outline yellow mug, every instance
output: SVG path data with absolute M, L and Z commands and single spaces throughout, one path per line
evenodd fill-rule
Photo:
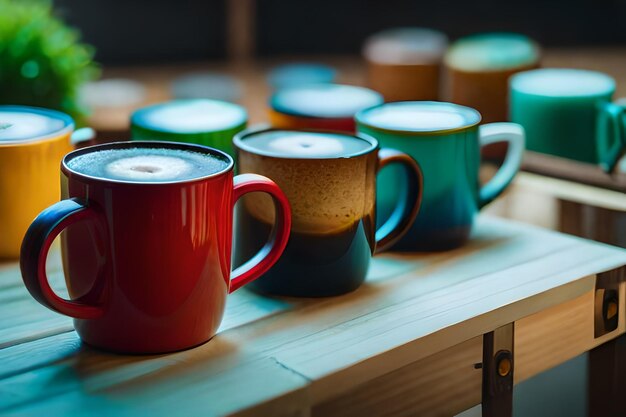
M 89 138 L 93 131 L 89 129 L 81 129 L 74 132 L 74 123 L 71 117 L 58 111 L 24 106 L 0 105 L 0 258 L 15 258 L 19 257 L 21 243 L 27 229 L 37 215 L 44 209 L 60 199 L 60 182 L 58 174 L 61 161 L 64 155 L 73 149 L 73 143 Z

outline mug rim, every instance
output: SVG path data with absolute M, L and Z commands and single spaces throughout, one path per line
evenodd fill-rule
M 28 113 L 48 116 L 51 117 L 62 120 L 64 122 L 64 126 L 57 130 L 44 134 L 25 139 L 4 140 L 0 140 L 0 147 L 11 146 L 25 146 L 40 143 L 52 139 L 60 138 L 73 131 L 75 127 L 75 122 L 71 116 L 63 112 L 57 110 L 34 106 L 20 105 L 10 105 L 0 105 L 0 111 L 6 110 L 11 111 L 19 110 L 23 113 Z
M 367 93 L 374 99 L 378 101 L 377 105 L 384 103 L 383 95 L 372 89 L 361 86 L 346 84 L 322 83 L 309 83 L 301 85 L 282 88 L 272 94 L 268 101 L 269 108 L 273 111 L 280 114 L 303 119 L 326 120 L 336 120 L 353 119 L 355 112 L 346 112 L 341 114 L 329 115 L 315 115 L 310 113 L 306 113 L 288 106 L 283 102 L 285 94 L 302 91 L 325 89 L 345 89 Z M 363 107 L 358 111 L 372 106 Z
M 212 134 L 217 134 L 222 132 L 226 132 L 243 127 L 247 124 L 248 118 L 248 113 L 245 108 L 237 104 L 221 100 L 217 100 L 205 98 L 195 98 L 191 99 L 174 99 L 145 106 L 133 111 L 130 117 L 130 121 L 131 127 L 137 127 L 149 131 L 178 136 L 188 136 Z M 148 113 L 160 108 L 168 107 L 178 103 L 190 103 L 192 102 L 208 102 L 221 105 L 235 109 L 241 112 L 241 120 L 226 127 L 218 129 L 200 129 L 192 131 L 183 132 L 167 128 L 154 126 L 146 123 L 144 116 Z
M 449 102 L 435 101 L 397 101 L 395 102 L 388 102 L 384 103 L 364 109 L 356 113 L 354 119 L 357 125 L 357 131 L 359 126 L 362 126 L 372 130 L 391 134 L 407 136 L 432 136 L 452 134 L 468 130 L 479 125 L 482 120 L 482 116 L 479 111 L 471 107 Z M 458 127 L 442 129 L 421 130 L 408 128 L 393 128 L 381 127 L 365 121 L 366 113 L 386 106 L 405 105 L 413 104 L 434 104 L 440 106 L 459 108 L 464 109 L 473 113 L 477 116 L 477 120 L 472 123 L 466 123 Z
M 235 150 L 242 150 L 248 153 L 281 160 L 309 160 L 313 161 L 351 159 L 366 155 L 379 149 L 379 141 L 372 136 L 364 133 L 352 134 L 340 131 L 325 129 L 284 129 L 272 127 L 269 125 L 259 125 L 243 130 L 235 135 L 232 142 Z M 337 156 L 303 157 L 275 154 L 270 152 L 266 152 L 249 146 L 245 144 L 245 139 L 253 135 L 269 133 L 272 132 L 284 132 L 326 134 L 351 137 L 359 139 L 369 143 L 370 146 L 363 150 L 350 154 Z
M 541 47 L 534 39 L 521 33 L 510 31 L 492 31 L 490 32 L 478 33 L 465 36 L 453 42 L 445 53 L 443 60 L 444 64 L 449 68 L 462 73 L 476 73 L 507 72 L 521 68 L 532 68 L 538 65 L 541 58 Z M 513 64 L 509 63 L 497 65 L 481 65 L 474 67 L 464 67 L 458 64 L 458 60 L 453 57 L 460 50 L 467 48 L 467 45 L 478 44 L 481 48 L 488 44 L 488 48 L 494 47 L 488 43 L 495 41 L 501 41 L 514 42 L 520 45 L 528 45 L 530 54 L 519 62 Z
M 336 79 L 338 72 L 336 68 L 321 62 L 307 61 L 302 61 L 298 62 L 288 62 L 277 65 L 270 69 L 266 77 L 268 84 L 275 90 L 282 88 L 287 88 L 296 85 L 289 82 L 283 85 L 280 80 L 284 77 L 284 73 L 288 73 L 294 70 L 299 71 L 303 69 L 310 70 L 318 75 L 321 74 L 324 81 L 313 81 L 316 82 L 329 83 Z
M 225 152 L 218 149 L 196 144 L 178 142 L 150 140 L 136 141 L 120 141 L 101 144 L 80 148 L 68 153 L 63 157 L 61 165 L 61 171 L 69 176 L 74 176 L 88 181 L 126 185 L 151 186 L 162 186 L 200 182 L 205 180 L 222 176 L 233 170 L 234 164 L 233 158 Z M 126 149 L 129 148 L 162 148 L 183 150 L 210 155 L 217 155 L 223 158 L 227 161 L 227 167 L 213 173 L 193 178 L 176 180 L 153 182 L 127 180 L 107 178 L 85 174 L 75 170 L 69 167 L 68 162 L 77 157 L 86 154 L 103 150 L 114 149 Z
M 617 88 L 617 82 L 615 78 L 607 73 L 602 71 L 576 68 L 554 67 L 555 68 L 537 68 L 519 72 L 511 76 L 508 81 L 509 92 L 529 96 L 541 97 L 547 99 L 565 99 L 590 98 L 601 96 L 608 94 L 614 94 Z M 529 77 L 531 78 L 542 73 L 565 73 L 582 75 L 583 74 L 595 77 L 602 78 L 610 83 L 610 88 L 605 90 L 589 93 L 569 94 L 549 94 L 536 91 L 526 91 L 520 88 L 518 84 L 524 79 Z

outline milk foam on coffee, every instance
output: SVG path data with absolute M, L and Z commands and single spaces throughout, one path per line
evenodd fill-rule
M 363 51 L 364 56 L 371 61 L 388 64 L 413 64 L 437 62 L 443 55 L 447 47 L 448 41 L 446 35 L 438 31 L 425 28 L 413 27 L 402 27 L 381 31 L 371 36 L 366 40 Z
M 361 152 L 374 146 L 367 141 L 359 138 L 347 135 L 311 132 L 287 131 L 269 131 L 258 134 L 252 135 L 244 139 L 244 144 L 259 153 L 273 156 L 297 158 L 337 158 L 350 156 Z
M 349 135 L 291 131 L 270 131 L 248 135 L 241 140 L 242 145 L 238 155 L 240 172 L 261 174 L 274 180 L 287 196 L 291 205 L 292 217 L 292 232 L 327 235 L 341 232 L 353 226 L 371 213 L 374 205 L 375 187 L 373 177 L 373 170 L 377 156 L 373 150 L 375 145 L 364 139 Z M 272 200 L 264 193 L 251 193 L 244 198 L 246 208 L 254 218 L 270 225 L 274 219 L 274 206 Z M 365 180 L 369 169 L 372 173 L 372 181 Z
M 39 138 L 59 131 L 66 127 L 66 123 L 64 120 L 36 113 L 0 110 L 0 142 L 7 141 L 21 141 Z
M 109 149 L 83 154 L 71 159 L 68 163 L 69 168 L 82 174 L 105 179 L 139 182 L 163 182 L 187 180 L 206 176 L 221 171 L 227 167 L 228 162 L 215 156 L 189 151 L 177 149 L 151 148 L 126 148 L 124 149 Z
M 468 71 L 503 70 L 531 65 L 539 61 L 539 48 L 535 43 L 524 35 L 512 33 L 485 33 L 466 37 L 457 41 L 448 49 L 445 59 L 446 63 L 453 68 Z
M 309 117 L 352 117 L 356 112 L 383 102 L 383 97 L 374 91 L 366 88 L 348 85 L 328 84 L 318 84 L 285 89 L 278 92 L 272 98 L 272 106 L 279 112 Z
M 445 103 L 429 102 L 399 102 L 389 104 L 366 111 L 360 119 L 367 124 L 376 127 L 386 129 L 429 132 L 443 130 L 454 129 L 478 123 L 480 119 L 479 113 L 472 109 L 460 106 L 452 106 Z
M 195 100 L 178 100 L 145 108 L 136 112 L 133 117 L 133 122 L 148 128 L 181 133 L 193 133 L 218 131 L 232 128 L 243 124 L 247 117 L 245 111 L 239 106 L 229 103 L 205 99 L 197 99 Z
M 545 96 L 579 96 L 601 94 L 605 94 L 615 89 L 615 81 L 609 76 L 598 72 L 585 70 L 571 69 L 540 69 L 521 73 L 512 78 L 511 85 L 513 89 L 530 94 Z

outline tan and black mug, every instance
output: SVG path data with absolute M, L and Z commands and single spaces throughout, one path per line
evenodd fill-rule
M 358 136 L 333 132 L 265 129 L 244 131 L 234 137 L 234 144 L 241 174 L 255 172 L 273 179 L 286 194 L 292 208 L 292 225 L 290 238 L 282 257 L 263 277 L 251 284 L 250 288 L 266 294 L 305 297 L 317 297 L 339 295 L 356 289 L 364 282 L 372 255 L 387 249 L 400 239 L 413 224 L 421 204 L 423 179 L 419 165 L 407 154 L 391 149 L 380 149 L 377 140 L 367 135 Z M 242 261 L 258 252 L 274 224 L 271 200 L 257 193 L 244 197 L 237 211 L 237 230 L 235 244 L 235 263 Z M 391 216 L 381 224 L 376 225 L 376 179 L 378 171 L 388 165 L 399 165 L 406 180 Z

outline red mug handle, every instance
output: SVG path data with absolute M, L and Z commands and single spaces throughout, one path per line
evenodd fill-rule
M 276 220 L 267 242 L 256 255 L 233 271 L 229 292 L 231 293 L 261 276 L 271 268 L 278 260 L 282 254 L 288 242 L 291 226 L 291 215 L 290 206 L 287 198 L 280 188 L 271 180 L 263 176 L 255 174 L 241 174 L 234 178 L 233 208 L 237 200 L 247 193 L 254 192 L 264 192 L 270 195 L 274 202 Z
M 94 305 L 78 300 L 67 300 L 58 296 L 50 286 L 46 272 L 46 261 L 50 246 L 63 229 L 76 222 L 83 219 L 93 218 L 98 215 L 93 209 L 89 208 L 84 200 L 75 198 L 60 201 L 49 207 L 39 214 L 27 231 L 21 246 L 20 259 L 20 265 L 23 281 L 30 294 L 41 304 L 56 312 L 75 318 L 84 319 L 94 319 L 103 315 L 103 307 L 99 305 Z

